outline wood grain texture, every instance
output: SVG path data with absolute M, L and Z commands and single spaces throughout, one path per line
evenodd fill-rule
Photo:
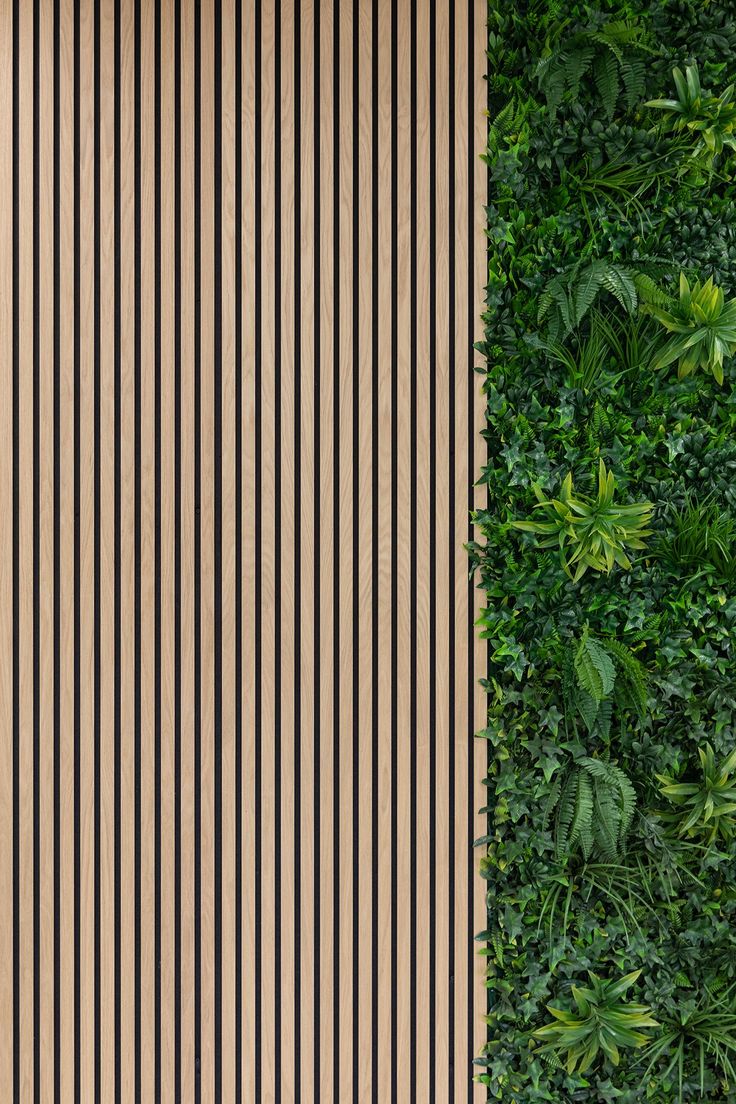
M 485 993 L 472 935 L 485 926 L 485 900 L 471 844 L 480 833 L 486 748 L 472 736 L 483 723 L 484 646 L 473 631 L 479 605 L 463 553 L 482 455 L 482 401 L 473 369 L 483 290 L 485 4 L 480 0 L 201 0 L 0 0 L 0 448 L 0 832 L 0 1002 L 7 1018 L 0 1042 L 0 1095 L 18 1104 L 107 1102 L 465 1104 L 484 1095 L 472 1085 L 472 1058 L 483 1042 Z

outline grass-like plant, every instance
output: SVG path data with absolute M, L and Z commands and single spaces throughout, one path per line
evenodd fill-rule
M 718 97 L 703 90 L 700 82 L 698 66 L 694 64 L 686 67 L 685 74 L 678 67 L 673 70 L 677 99 L 664 98 L 649 101 L 644 105 L 667 112 L 669 128 L 675 132 L 691 134 L 696 139 L 692 155 L 710 168 L 714 158 L 723 152 L 724 147 L 736 148 L 736 105 L 733 101 L 734 86 L 730 85 Z
M 601 1053 L 615 1066 L 619 1065 L 621 1048 L 643 1048 L 651 1039 L 639 1029 L 659 1026 L 647 1005 L 626 1002 L 621 998 L 640 976 L 642 970 L 636 970 L 615 981 L 607 981 L 590 972 L 590 987 L 571 987 L 576 1009 L 568 1010 L 547 1005 L 555 1020 L 534 1031 L 534 1037 L 545 1041 L 540 1053 L 555 1053 L 561 1057 L 569 1074 L 577 1071 L 582 1074 L 593 1066 Z
M 678 361 L 678 378 L 684 378 L 699 368 L 711 372 L 720 385 L 724 381 L 724 359 L 731 357 L 736 350 L 736 298 L 726 301 L 722 288 L 715 286 L 711 277 L 703 285 L 698 281 L 691 287 L 686 275 L 680 273 L 679 300 L 674 304 L 663 305 L 653 302 L 643 304 L 643 310 L 655 317 L 672 335 L 653 359 L 652 367 L 655 371 Z
M 717 762 L 711 743 L 706 743 L 705 747 L 697 749 L 703 777 L 695 781 L 681 781 L 670 775 L 657 774 L 661 791 L 678 809 L 674 812 L 664 814 L 663 820 L 675 827 L 679 835 L 685 837 L 703 837 L 710 844 L 720 841 L 730 843 L 736 835 L 736 748 L 724 760 Z
M 664 1080 L 676 1070 L 678 1079 L 678 1103 L 685 1104 L 684 1085 L 686 1064 L 694 1065 L 698 1069 L 700 1098 L 704 1098 L 706 1087 L 705 1072 L 711 1066 L 723 1085 L 726 1092 L 730 1094 L 736 1086 L 736 1008 L 733 984 L 718 997 L 708 988 L 697 998 L 687 998 L 678 1003 L 676 1015 L 663 1021 L 661 1035 L 649 1045 L 643 1057 L 650 1059 L 640 1084 L 645 1087 L 660 1059 L 668 1060 L 666 1067 L 657 1073 L 658 1080 Z
M 721 509 L 710 496 L 700 500 L 686 493 L 683 505 L 677 508 L 670 508 L 667 515 L 668 530 L 654 550 L 658 558 L 672 570 L 684 569 L 693 573 L 711 573 L 724 580 L 731 580 L 736 574 L 736 530 L 732 516 Z
M 607 574 L 618 564 L 626 569 L 632 567 L 625 548 L 641 549 L 645 547 L 644 539 L 651 534 L 647 528 L 653 506 L 647 501 L 629 505 L 614 503 L 615 479 L 601 458 L 598 470 L 598 491 L 596 497 L 574 492 L 571 472 L 564 478 L 558 498 L 548 499 L 536 483 L 533 488 L 538 501 L 535 509 L 543 513 L 545 521 L 522 520 L 511 523 L 514 528 L 539 535 L 543 538 L 539 543 L 540 548 L 558 548 L 561 565 L 568 576 L 577 583 L 589 569 Z

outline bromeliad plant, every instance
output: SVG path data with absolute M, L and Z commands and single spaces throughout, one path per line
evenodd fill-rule
M 578 582 L 589 569 L 608 574 L 616 564 L 628 569 L 632 566 L 624 548 L 641 549 L 645 547 L 644 539 L 652 532 L 646 528 L 652 514 L 652 505 L 647 501 L 625 506 L 614 502 L 615 479 L 601 458 L 598 465 L 598 494 L 594 497 L 574 492 L 571 472 L 565 477 L 558 498 L 548 499 L 537 483 L 532 486 L 538 501 L 535 509 L 544 512 L 546 521 L 519 520 L 511 523 L 514 528 L 542 536 L 539 546 L 543 548 L 558 548 L 561 566 L 573 582 Z
M 642 309 L 653 316 L 673 335 L 654 358 L 652 368 L 657 371 L 678 360 L 678 378 L 684 378 L 700 368 L 711 372 L 719 384 L 724 384 L 724 359 L 732 357 L 736 349 L 736 299 L 725 300 L 722 288 L 715 286 L 711 277 L 703 285 L 698 281 L 691 287 L 686 275 L 680 273 L 679 300 L 674 306 L 663 306 L 655 302 L 643 303 Z
M 703 90 L 700 82 L 698 66 L 694 64 L 686 67 L 685 74 L 677 67 L 672 72 L 677 94 L 677 99 L 664 98 L 647 101 L 645 106 L 665 111 L 669 117 L 669 129 L 678 133 L 688 133 L 697 139 L 691 156 L 702 161 L 707 168 L 711 168 L 715 157 L 723 152 L 724 147 L 736 148 L 736 105 L 733 101 L 734 85 L 730 86 L 717 97 Z
M 719 763 L 710 742 L 698 750 L 703 778 L 694 782 L 680 781 L 670 775 L 656 774 L 662 794 L 670 799 L 677 807 L 677 812 L 663 814 L 663 819 L 675 828 L 679 835 L 685 837 L 704 837 L 708 845 L 719 841 L 730 843 L 736 835 L 736 766 L 736 749 Z
M 555 1020 L 532 1032 L 534 1037 L 545 1041 L 539 1052 L 559 1055 L 564 1062 L 568 1073 L 583 1073 L 594 1066 L 601 1052 L 615 1067 L 619 1065 L 621 1048 L 643 1048 L 652 1038 L 639 1029 L 659 1026 L 647 1005 L 626 1002 L 621 998 L 640 976 L 642 970 L 636 970 L 615 981 L 607 981 L 590 972 L 590 987 L 571 987 L 576 1010 L 564 1010 L 551 1005 L 546 1006 Z

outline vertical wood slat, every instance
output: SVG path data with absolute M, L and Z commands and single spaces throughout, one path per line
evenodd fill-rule
M 467 582 L 464 542 L 482 456 L 482 400 L 472 372 L 485 266 L 483 238 L 484 6 L 480 0 L 356 0 L 349 4 L 222 0 L 36 0 L 0 11 L 2 135 L 12 149 L 14 106 L 19 118 L 16 162 L 4 161 L 0 328 L 4 352 L 0 494 L 6 517 L 0 573 L 0 668 L 3 704 L 0 823 L 16 843 L 0 865 L 0 992 L 10 1007 L 17 970 L 17 1014 L 0 1047 L 0 1073 L 23 1100 L 149 1099 L 194 1101 L 471 1101 L 471 1058 L 482 1044 L 485 991 L 471 936 L 486 924 L 483 891 L 469 843 L 479 827 L 486 748 L 470 736 L 483 722 L 484 647 L 472 628 L 480 597 Z M 19 404 L 14 457 L 13 367 Z
M 0 389 L 3 399 L 0 415 L 0 433 L 5 444 L 0 453 L 0 496 L 6 520 L 0 533 L 0 733 L 0 832 L 5 843 L 0 860 L 0 1000 L 8 1015 L 7 1027 L 0 1042 L 0 1081 L 8 1087 L 13 1085 L 13 1033 L 10 1029 L 10 1011 L 14 1006 L 14 848 L 9 844 L 14 838 L 14 679 L 15 519 L 8 520 L 14 510 L 14 437 L 15 361 L 13 349 L 14 327 L 14 158 L 6 152 L 14 150 L 14 47 L 13 8 L 6 4 L 0 10 L 0 141 L 6 153 L 0 171 L 0 191 L 3 201 L 0 211 Z

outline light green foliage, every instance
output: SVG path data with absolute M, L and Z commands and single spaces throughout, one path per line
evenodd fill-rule
M 736 298 L 726 301 L 722 289 L 714 284 L 711 277 L 703 285 L 697 280 L 691 288 L 685 273 L 680 273 L 679 300 L 667 308 L 655 303 L 646 303 L 643 308 L 673 334 L 654 358 L 652 366 L 655 371 L 678 361 L 678 378 L 684 378 L 699 368 L 711 372 L 719 384 L 724 384 L 724 359 L 732 356 L 736 350 Z
M 659 1026 L 648 1006 L 622 1000 L 624 995 L 640 976 L 642 970 L 636 970 L 614 981 L 607 981 L 591 973 L 589 987 L 571 986 L 575 1007 L 572 1011 L 551 1005 L 546 1006 L 555 1020 L 534 1031 L 533 1036 L 544 1041 L 541 1053 L 552 1051 L 562 1056 L 568 1073 L 577 1071 L 581 1074 L 594 1067 L 599 1058 L 606 1059 L 618 1067 L 622 1048 L 643 1048 L 651 1038 L 640 1029 Z
M 641 549 L 645 547 L 644 539 L 651 534 L 647 527 L 653 509 L 648 501 L 623 506 L 614 502 L 615 478 L 600 459 L 598 471 L 598 493 L 594 498 L 574 491 L 571 473 L 566 474 L 558 498 L 548 499 L 536 483 L 534 489 L 538 502 L 536 509 L 547 519 L 543 521 L 512 521 L 512 527 L 544 537 L 539 543 L 540 548 L 558 548 L 561 566 L 571 579 L 577 583 L 589 569 L 608 574 L 616 564 L 626 568 L 632 567 L 625 548 Z
M 702 160 L 710 169 L 714 159 L 723 152 L 724 147 L 736 148 L 736 105 L 733 101 L 734 86 L 730 85 L 719 95 L 712 94 L 702 89 L 697 64 L 686 66 L 685 74 L 677 67 L 672 72 L 677 94 L 677 99 L 658 98 L 646 102 L 645 106 L 667 112 L 669 126 L 672 130 L 690 135 L 695 139 L 692 156 Z
M 678 808 L 675 813 L 663 815 L 663 819 L 672 824 L 679 835 L 687 837 L 702 837 L 710 844 L 717 842 L 731 843 L 736 834 L 736 749 L 724 759 L 717 762 L 712 745 L 706 742 L 705 747 L 698 749 L 702 777 L 694 781 L 684 781 L 667 774 L 657 774 L 661 792 Z

